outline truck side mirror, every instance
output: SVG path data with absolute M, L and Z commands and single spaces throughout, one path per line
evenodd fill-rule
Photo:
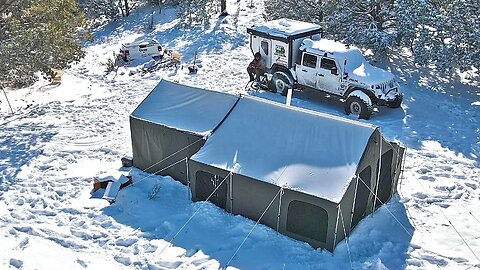
M 347 79 L 348 78 L 348 74 L 346 71 L 343 75 L 343 79 Z
M 338 75 L 338 71 L 337 67 L 332 67 L 331 70 L 331 74 L 336 75 Z

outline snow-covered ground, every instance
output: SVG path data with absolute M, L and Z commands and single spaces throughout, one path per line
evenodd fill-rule
M 150 18 L 151 9 L 140 9 L 126 19 L 111 23 L 95 33 L 96 41 L 87 45 L 87 55 L 82 61 L 66 71 L 60 86 L 54 87 L 43 81 L 31 87 L 7 92 L 16 114 L 7 117 L 8 105 L 1 92 L 0 119 L 0 269 L 216 269 L 225 265 L 256 222 L 240 216 L 234 216 L 209 203 L 189 201 L 188 188 L 168 177 L 152 176 L 135 169 L 130 172 L 138 183 L 120 191 L 116 204 L 90 198 L 93 177 L 101 174 L 114 175 L 121 173 L 120 157 L 131 154 L 128 116 L 136 106 L 162 78 L 225 92 L 250 94 L 281 102 L 285 97 L 267 92 L 248 93 L 243 89 L 248 78 L 245 69 L 251 58 L 245 27 L 262 20 L 261 1 L 254 1 L 256 8 L 247 7 L 250 1 L 228 1 L 231 16 L 222 19 L 214 18 L 209 26 L 184 29 L 178 26 L 174 10 L 165 9 L 155 15 L 155 30 L 145 30 Z M 408 147 L 405 168 L 398 194 L 371 216 L 363 220 L 353 232 L 347 244 L 344 240 L 333 253 L 313 249 L 307 244 L 286 237 L 265 226 L 258 225 L 231 263 L 231 268 L 248 269 L 476 269 L 480 266 L 480 230 L 480 93 L 478 83 L 447 79 L 424 68 L 415 67 L 405 53 L 399 52 L 396 57 L 377 64 L 391 69 L 404 83 L 405 102 L 400 109 L 380 108 L 368 122 L 379 125 L 387 138 L 399 141 Z M 122 43 L 152 37 L 156 38 L 168 48 L 175 48 L 181 52 L 184 63 L 191 63 L 197 50 L 200 66 L 197 75 L 188 75 L 187 68 L 170 68 L 142 75 L 139 62 L 120 68 L 117 73 L 106 74 L 104 63 Z M 306 92 L 295 92 L 292 105 L 346 117 L 341 106 L 337 102 Z M 166 249 L 168 242 L 197 210 L 196 215 Z M 161 190 L 152 199 L 151 192 L 155 185 Z

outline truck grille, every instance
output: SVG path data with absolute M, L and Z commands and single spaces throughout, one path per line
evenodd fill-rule
M 377 89 L 379 88 L 384 93 L 391 89 L 395 87 L 395 82 L 392 78 L 392 80 L 387 81 L 383 83 L 377 85 Z

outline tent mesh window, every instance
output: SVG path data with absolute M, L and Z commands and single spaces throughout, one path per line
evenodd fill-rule
M 328 215 L 327 211 L 322 208 L 309 203 L 308 203 L 295 200 L 290 203 L 288 207 L 287 222 L 287 231 L 302 236 L 322 242 L 326 242 L 327 233 L 328 225 Z
M 358 183 L 357 191 L 355 200 L 355 204 L 351 228 L 353 229 L 358 223 L 365 215 L 369 198 L 370 192 L 369 187 L 371 190 L 371 167 L 369 166 L 363 170 L 359 175 L 360 179 Z M 368 185 L 368 187 L 365 186 Z
M 383 203 L 387 202 L 390 197 L 392 188 L 392 166 L 393 154 L 393 150 L 389 150 L 381 156 L 381 163 L 379 181 L 379 185 L 377 195 L 379 200 Z M 381 205 L 377 200 L 377 208 Z M 379 165 L 377 161 L 377 169 Z
M 223 177 L 206 172 L 202 171 L 198 171 L 196 174 L 196 180 L 195 191 L 196 195 L 199 200 L 206 200 L 223 180 Z M 209 200 L 216 205 L 225 209 L 226 209 L 227 193 L 227 189 L 226 180 L 222 184 L 212 196 Z

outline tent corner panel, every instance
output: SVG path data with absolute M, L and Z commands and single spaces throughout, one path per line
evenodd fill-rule
M 204 145 L 205 141 L 202 136 L 180 131 L 164 126 L 145 121 L 131 117 L 130 120 L 132 144 L 133 165 L 138 168 L 147 172 L 166 176 L 166 174 L 186 185 L 188 181 L 187 178 L 187 169 L 186 160 L 194 154 Z

